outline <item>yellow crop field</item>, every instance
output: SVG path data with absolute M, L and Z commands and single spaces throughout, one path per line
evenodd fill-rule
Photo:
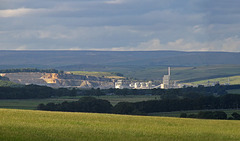
M 36 141 L 40 140 L 47 141 L 73 141 L 77 140 L 82 141 L 86 140 L 89 141 L 154 141 L 226 141 L 240 140 L 240 135 L 239 131 L 240 125 L 240 121 L 218 120 L 183 119 L 179 118 L 155 117 L 119 115 L 107 114 L 81 113 L 59 112 L 35 111 L 27 110 L 0 109 L 0 141 Z

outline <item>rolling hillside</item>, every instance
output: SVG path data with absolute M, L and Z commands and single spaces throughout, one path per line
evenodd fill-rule
M 202 84 L 207 85 L 208 83 L 212 84 L 210 83 L 219 82 L 221 84 L 225 84 L 230 83 L 231 85 L 235 85 L 240 84 L 240 75 L 236 75 L 238 76 L 223 77 L 216 78 L 204 80 L 192 82 L 190 83 L 195 84 Z
M 161 80 L 163 75 L 167 73 L 167 68 L 168 66 L 172 67 L 172 79 L 184 82 L 192 82 L 202 80 L 240 75 L 240 53 L 222 52 L 191 52 L 169 51 L 125 51 L 121 52 L 107 51 L 0 51 L 0 69 L 15 68 L 54 68 L 59 70 L 72 71 L 80 71 L 103 72 L 111 72 L 122 73 L 125 77 L 136 78 L 142 80 Z
M 81 140 L 96 141 L 94 140 L 103 141 L 109 140 L 142 141 L 148 140 L 155 141 L 153 140 L 170 141 L 174 140 L 183 141 L 198 141 L 209 140 L 226 141 L 239 140 L 240 136 L 239 131 L 239 121 L 206 120 L 188 119 L 157 117 L 131 116 L 121 115 L 102 114 L 80 113 L 54 112 L 49 112 L 25 110 L 18 110 L 0 109 L 0 140 L 3 141 L 7 140 L 8 141 L 22 140 L 35 141 L 42 140 L 46 141 L 50 140 L 69 141 Z
M 0 53 L 0 60 L 1 58 L 0 67 L 8 67 L 30 65 L 38 65 L 44 67 L 48 66 L 55 67 L 61 67 L 72 65 L 85 65 L 114 66 L 125 65 L 148 66 L 194 66 L 211 65 L 236 64 L 240 65 L 240 53 L 222 52 L 191 52 L 169 51 L 108 51 L 12 51 L 2 50 Z
M 185 82 L 191 82 L 216 78 L 233 76 L 240 75 L 240 65 L 211 65 L 213 66 L 209 66 L 189 67 L 171 67 L 171 79 L 174 80 Z M 155 80 L 162 80 L 163 75 L 167 74 L 167 66 L 163 67 L 159 66 L 160 67 L 144 67 L 136 69 L 132 69 L 131 71 L 127 71 L 129 70 L 123 68 L 119 68 L 118 72 L 119 72 L 125 75 L 124 76 L 128 77 L 132 77 L 140 79 Z M 114 71 L 118 71 L 116 70 L 111 70 Z

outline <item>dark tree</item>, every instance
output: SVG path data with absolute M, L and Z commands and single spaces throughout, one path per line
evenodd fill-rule
M 113 111 L 115 114 L 129 114 L 134 113 L 132 112 L 136 109 L 135 108 L 134 104 L 127 102 L 119 102 L 118 104 L 114 106 Z
M 189 118 L 197 118 L 197 115 L 193 114 L 190 114 L 186 117 Z
M 239 114 L 235 112 L 233 113 L 232 114 L 234 120 L 240 120 L 240 114 Z
M 217 111 L 213 112 L 213 115 L 214 119 L 227 119 L 227 114 L 225 112 L 221 111 Z
M 187 114 L 185 113 L 181 113 L 180 116 L 180 118 L 187 118 Z
M 38 110 L 59 111 L 78 112 L 85 112 L 102 113 L 111 113 L 112 111 L 112 106 L 109 101 L 100 99 L 97 99 L 93 97 L 83 97 L 78 100 L 79 101 L 71 102 L 64 102 L 59 104 L 49 103 L 45 105 L 43 104 L 38 105 Z

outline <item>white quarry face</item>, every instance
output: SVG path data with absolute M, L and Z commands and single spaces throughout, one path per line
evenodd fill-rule
M 17 83 L 27 85 L 25 84 L 30 84 L 43 85 L 53 87 L 71 87 L 90 88 L 96 87 L 109 88 L 113 88 L 114 86 L 114 84 L 111 79 L 105 78 L 100 78 L 92 76 L 91 77 L 87 77 L 83 75 L 76 75 L 68 74 L 60 75 L 56 73 L 49 73 L 29 72 L 21 72 L 19 73 L 6 73 L 5 76 L 9 78 L 10 81 Z

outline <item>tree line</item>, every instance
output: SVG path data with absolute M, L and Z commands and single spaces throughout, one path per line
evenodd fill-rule
M 240 89 L 240 85 L 233 85 L 225 86 L 217 85 L 213 87 L 205 87 L 201 86 L 197 87 L 190 87 L 178 89 L 123 89 L 112 89 L 114 88 L 106 89 L 98 89 L 100 88 L 94 89 L 83 89 L 71 88 L 73 89 L 65 88 L 61 88 L 55 89 L 46 86 L 30 85 L 14 87 L 8 87 L 8 85 L 5 86 L 7 87 L 0 87 L 0 99 L 22 99 L 45 98 L 55 97 L 66 96 L 91 96 L 114 95 L 120 95 L 124 96 L 129 95 L 154 95 L 158 96 L 163 100 L 167 100 L 190 99 L 195 99 L 208 96 L 215 96 L 213 97 L 225 95 L 227 94 L 227 90 L 232 89 Z
M 147 115 L 148 113 L 161 112 L 167 112 L 187 110 L 194 110 L 217 109 L 230 109 L 239 108 L 240 104 L 240 95 L 233 95 L 229 94 L 224 96 L 216 97 L 211 96 L 194 99 L 185 99 L 155 100 L 145 101 L 132 103 L 128 102 L 120 102 L 114 106 L 111 105 L 109 101 L 98 99 L 91 97 L 84 97 L 75 102 L 65 102 L 56 104 L 52 103 L 44 104 L 40 104 L 37 109 L 41 110 L 56 111 L 82 112 L 108 113 L 120 114 L 139 115 Z
M 114 88 L 100 90 L 98 89 L 92 89 L 89 91 L 81 91 L 81 95 L 89 96 L 100 95 L 105 95 L 110 94 L 127 96 L 125 95 L 157 95 L 161 97 L 161 99 L 179 99 L 188 98 L 192 99 L 199 98 L 203 96 L 219 96 L 228 94 L 227 90 L 234 89 L 240 89 L 240 85 L 217 85 L 209 87 L 205 87 L 201 85 L 197 87 L 190 87 L 175 89 L 155 89 L 157 88 L 151 89 L 112 89 Z
M 75 88 L 71 89 L 64 88 L 54 89 L 50 87 L 45 86 L 31 85 L 25 85 L 27 86 L 11 87 L 0 87 L 0 99 L 31 99 L 48 98 L 52 97 L 69 96 L 76 96 L 76 90 Z
M 181 113 L 180 116 L 182 118 L 192 118 L 207 119 L 221 119 L 236 120 L 240 120 L 240 114 L 236 113 L 238 112 L 233 112 L 231 115 L 231 117 L 228 117 L 228 116 L 225 112 L 221 111 L 201 111 L 196 114 L 191 114 Z
M 57 111 L 61 111 L 74 112 L 84 112 L 101 113 L 111 113 L 113 107 L 108 100 L 97 99 L 93 97 L 83 97 L 78 100 L 79 101 L 68 102 L 66 101 L 62 103 L 60 103 L 54 104 L 56 103 L 39 104 L 37 107 L 38 110 Z
M 0 73 L 11 73 L 26 72 L 35 72 L 50 73 L 63 73 L 63 71 L 61 71 L 54 69 L 44 69 L 30 68 L 22 68 L 18 69 L 6 69 L 0 70 Z
M 190 110 L 194 110 L 215 109 L 232 109 L 239 108 L 240 104 L 240 95 L 236 95 L 229 94 L 217 97 L 212 96 L 208 96 L 192 99 L 187 98 L 181 99 L 176 99 L 156 100 L 145 101 L 133 103 L 125 102 L 121 102 L 116 105 L 115 106 L 115 113 L 122 114 L 131 114 L 140 113 L 144 114 L 158 112 L 170 112 L 175 111 Z

